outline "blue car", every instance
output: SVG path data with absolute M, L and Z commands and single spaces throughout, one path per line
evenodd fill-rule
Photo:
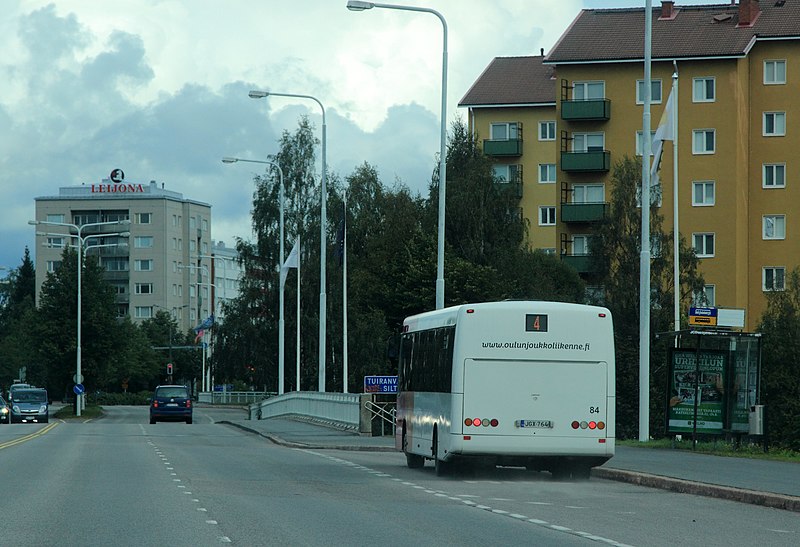
M 0 398 L 0 423 L 10 423 L 10 415 L 11 411 L 10 408 L 1 395 Z
M 154 424 L 159 421 L 184 421 L 188 424 L 192 424 L 193 410 L 190 391 L 186 386 L 178 385 L 161 385 L 156 388 L 150 403 L 150 424 Z
M 15 389 L 10 402 L 11 406 L 11 423 L 23 423 L 27 422 L 46 423 L 49 421 L 49 410 L 48 395 L 45 389 L 32 387 Z

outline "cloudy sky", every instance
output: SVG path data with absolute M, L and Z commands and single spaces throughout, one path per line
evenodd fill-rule
M 256 101 L 247 97 L 250 89 L 312 95 L 326 106 L 329 169 L 344 177 L 365 160 L 376 167 L 385 185 L 400 183 L 425 194 L 439 147 L 442 25 L 433 14 L 383 9 L 350 12 L 342 0 L 3 0 L 0 21 L 0 205 L 0 266 L 18 267 L 26 245 L 35 253 L 34 228 L 26 223 L 35 216 L 34 197 L 58 194 L 58 187 L 100 182 L 116 167 L 124 170 L 127 182 L 157 181 L 189 198 L 212 204 L 212 237 L 232 245 L 236 236 L 250 238 L 250 211 L 253 175 L 260 171 L 255 164 L 223 165 L 223 155 L 263 159 L 277 151 L 277 139 L 283 130 L 294 131 L 300 116 L 307 113 L 319 129 L 322 120 L 315 102 L 276 97 Z M 448 124 L 465 113 L 456 105 L 494 56 L 538 55 L 541 47 L 548 51 L 582 8 L 644 6 L 644 0 L 406 0 L 399 4 L 437 9 L 448 24 Z M 686 0 L 678 4 L 710 3 Z

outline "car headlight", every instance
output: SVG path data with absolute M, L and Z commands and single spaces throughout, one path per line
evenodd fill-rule
M 9 409 L 7 407 L 3 407 L 1 408 L 0 409 L 0 414 L 5 415 L 9 413 Z
M 21 413 L 20 408 L 16 405 L 15 404 L 12 408 L 13 412 L 17 414 L 19 414 Z
M 42 413 L 47 413 L 47 409 L 48 409 L 47 405 L 41 405 L 40 410 L 39 408 L 39 413 L 44 414 Z

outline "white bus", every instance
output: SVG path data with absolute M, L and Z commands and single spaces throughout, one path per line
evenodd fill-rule
M 421 468 L 427 459 L 434 461 L 437 474 L 444 474 L 453 461 L 477 461 L 497 465 L 524 466 L 533 470 L 546 470 L 558 477 L 588 478 L 591 467 L 602 465 L 615 454 L 615 360 L 612 316 L 606 308 L 566 303 L 535 301 L 504 301 L 455 306 L 408 317 L 404 322 L 400 348 L 396 432 L 396 446 L 406 454 L 408 467 Z

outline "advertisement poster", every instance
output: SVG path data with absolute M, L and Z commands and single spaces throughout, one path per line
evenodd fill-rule
M 668 431 L 672 433 L 689 433 L 693 431 L 695 412 L 695 407 L 697 412 L 697 432 L 707 434 L 722 434 L 724 422 L 724 403 L 725 381 L 727 369 L 727 352 L 710 350 L 697 351 L 693 349 L 676 349 L 672 351 L 670 363 L 668 414 Z

